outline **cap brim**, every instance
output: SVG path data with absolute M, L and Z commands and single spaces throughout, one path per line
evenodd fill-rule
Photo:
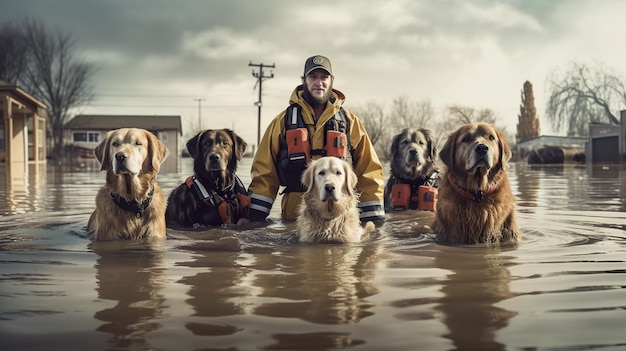
M 305 77 L 307 76 L 313 71 L 317 69 L 321 69 L 325 71 L 332 76 L 334 75 L 326 68 L 322 66 L 311 67 L 308 71 L 306 71 L 304 75 Z

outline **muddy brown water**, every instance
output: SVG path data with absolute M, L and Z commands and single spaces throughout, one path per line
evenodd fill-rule
M 339 350 L 626 350 L 626 220 L 625 211 L 626 171 L 620 166 L 530 166 L 523 163 L 510 164 L 509 175 L 517 201 L 517 216 L 524 238 L 519 246 L 498 248 L 445 246 L 436 243 L 427 226 L 433 219 L 432 212 L 409 211 L 387 214 L 387 221 L 365 242 L 348 245 L 302 245 L 292 240 L 296 224 L 280 222 L 278 205 L 273 209 L 270 224 L 239 229 L 219 228 L 191 231 L 168 230 L 168 239 L 159 247 L 140 242 L 92 243 L 86 236 L 85 227 L 104 177 L 93 160 L 84 160 L 70 166 L 31 166 L 28 177 L 16 182 L 0 181 L 0 350 Z M 180 173 L 160 173 L 158 181 L 167 194 L 190 174 L 190 159 L 182 159 Z M 238 174 L 249 184 L 250 159 L 244 159 Z

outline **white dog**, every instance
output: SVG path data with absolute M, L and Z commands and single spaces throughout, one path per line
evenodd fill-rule
M 358 195 L 354 189 L 357 182 L 357 177 L 350 164 L 336 157 L 323 157 L 310 163 L 302 176 L 302 183 L 307 189 L 302 198 L 297 219 L 298 241 L 305 242 L 343 243 L 359 242 L 364 234 L 371 231 L 375 228 L 374 224 L 368 221 L 363 229 L 360 224 L 358 207 Z

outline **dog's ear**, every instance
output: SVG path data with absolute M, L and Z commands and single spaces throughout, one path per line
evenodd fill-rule
M 344 192 L 350 196 L 354 196 L 355 194 L 355 190 L 357 182 L 358 182 L 358 178 L 356 174 L 353 170 L 352 165 L 347 162 L 342 162 L 344 170 L 345 179 L 344 186 Z
M 405 127 L 399 134 L 395 135 L 392 141 L 391 148 L 391 150 L 390 148 L 392 158 L 396 156 L 398 151 L 400 139 L 406 134 L 408 130 Z
M 420 129 L 421 131 L 424 135 L 427 141 L 427 148 L 428 158 L 429 158 L 434 161 L 436 157 L 437 153 L 437 148 L 435 143 L 433 139 L 431 131 L 428 129 Z
M 199 142 L 201 135 L 206 131 L 200 131 L 192 138 L 186 143 L 186 147 L 191 157 L 195 159 L 199 150 Z
M 447 140 L 439 154 L 439 157 L 450 170 L 454 165 L 454 160 L 456 148 L 456 140 L 460 129 L 456 131 L 449 134 Z
M 304 172 L 302 173 L 301 180 L 302 185 L 305 187 L 307 192 L 308 192 L 312 189 L 314 180 L 314 167 L 312 166 L 313 162 L 310 162 Z
M 169 150 L 164 143 L 157 138 L 154 134 L 148 131 L 144 131 L 148 139 L 148 147 L 147 145 L 148 152 L 147 161 L 150 162 L 152 169 L 151 171 L 155 171 L 158 172 L 162 163 L 166 159 L 169 154 Z
M 234 150 L 233 154 L 236 158 L 239 162 L 242 158 L 245 152 L 247 145 L 247 143 L 233 131 L 229 129 L 226 129 L 230 136 L 233 141 L 233 152 Z
M 494 128 L 498 139 L 499 149 L 500 154 L 499 157 L 499 163 L 501 166 L 502 170 L 507 171 L 508 162 L 512 156 L 512 152 L 509 146 L 503 133 L 499 130 Z
M 108 132 L 103 139 L 94 149 L 94 154 L 97 159 L 101 165 L 101 171 L 109 169 L 111 166 L 111 161 L 109 149 L 109 140 L 111 136 L 111 132 Z

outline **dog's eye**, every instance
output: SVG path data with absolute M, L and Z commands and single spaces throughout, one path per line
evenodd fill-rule
M 336 173 L 336 175 L 340 175 L 339 176 L 343 174 L 340 170 L 337 170 Z
M 325 175 L 325 171 L 320 171 L 318 174 L 318 175 L 323 176 Z
M 488 139 L 492 141 L 496 139 L 495 138 L 494 136 L 490 134 L 488 138 L 490 138 Z
M 469 142 L 471 140 L 469 136 L 465 136 L 462 140 L 462 142 Z
M 222 140 L 222 146 L 226 147 L 227 146 L 229 145 L 228 141 L 224 140 L 223 142 Z
M 423 141 L 419 141 L 418 144 L 420 145 L 424 145 L 425 143 Z
M 135 145 L 140 146 L 142 145 L 142 142 L 138 140 L 136 142 L 135 140 Z
M 114 147 L 117 147 L 121 144 L 117 141 L 114 141 L 110 144 Z

